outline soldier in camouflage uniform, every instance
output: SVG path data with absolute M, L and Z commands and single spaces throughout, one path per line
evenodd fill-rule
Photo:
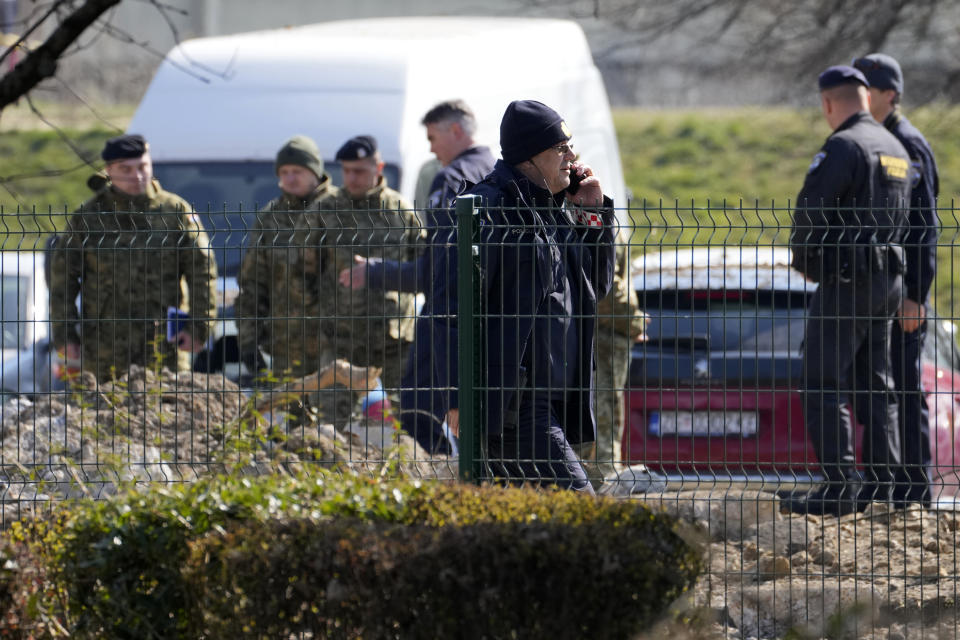
M 69 219 L 66 229 L 53 244 L 48 259 L 50 317 L 55 347 L 66 352 L 67 359 L 79 359 L 82 368 L 93 372 L 101 382 L 125 373 L 130 364 L 153 365 L 158 359 L 165 367 L 184 369 L 189 368 L 189 353 L 203 350 L 215 312 L 216 264 L 203 226 L 185 199 L 161 189 L 153 174 L 148 145 L 140 135 L 126 135 L 108 140 L 102 153 L 108 182 Z M 171 306 L 190 313 L 183 329 L 169 342 L 166 338 L 167 310 Z M 79 294 L 80 312 L 75 302 Z
M 275 377 L 302 376 L 316 371 L 333 360 L 332 351 L 315 314 L 307 312 L 317 306 L 316 265 L 305 262 L 303 238 L 295 238 L 295 228 L 306 211 L 317 210 L 322 200 L 338 193 L 329 175 L 324 172 L 322 159 L 314 141 L 305 136 L 295 136 L 286 142 L 277 154 L 275 168 L 283 194 L 268 203 L 258 214 L 256 224 L 250 232 L 239 278 L 240 292 L 235 303 L 241 359 L 253 372 L 263 369 L 260 351 L 271 356 L 271 367 Z
M 323 203 L 323 211 L 305 216 L 301 222 L 308 235 L 305 244 L 314 254 L 308 261 L 319 265 L 318 302 L 313 314 L 319 317 L 337 358 L 344 358 L 357 365 L 383 367 L 383 385 L 391 391 L 398 388 L 407 354 L 412 341 L 416 310 L 414 294 L 364 288 L 356 290 L 338 283 L 338 273 L 354 264 L 354 256 L 405 261 L 415 259 L 421 236 L 421 228 L 410 204 L 397 192 L 389 188 L 382 172 L 383 164 L 374 139 L 369 136 L 359 136 L 346 141 L 335 157 L 341 164 L 345 183 L 338 194 Z
M 596 354 L 597 441 L 580 447 L 580 452 L 586 470 L 592 482 L 597 485 L 606 477 L 614 476 L 621 466 L 622 457 L 621 444 L 623 434 L 625 406 L 624 390 L 627 382 L 632 345 L 642 336 L 648 319 L 638 307 L 637 295 L 630 278 L 628 245 L 621 232 L 616 243 L 616 267 L 612 290 L 597 305 Z

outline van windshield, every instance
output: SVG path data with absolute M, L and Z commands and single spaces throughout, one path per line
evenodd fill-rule
M 238 274 L 247 232 L 255 222 L 254 212 L 280 194 L 272 162 L 159 162 L 154 164 L 154 174 L 164 189 L 181 196 L 191 203 L 199 214 L 208 234 L 217 259 L 219 275 L 231 277 Z M 400 176 L 399 167 L 388 163 L 383 169 L 388 183 L 393 189 L 398 187 Z M 333 184 L 338 185 L 342 183 L 339 163 L 325 160 L 324 169 L 331 176 Z

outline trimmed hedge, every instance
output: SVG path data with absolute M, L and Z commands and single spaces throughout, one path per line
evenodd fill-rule
M 148 638 L 257 636 L 280 637 L 306 631 L 329 638 L 393 638 L 625 637 L 653 623 L 670 603 L 690 588 L 702 568 L 701 551 L 674 519 L 634 502 L 586 498 L 570 493 L 371 479 L 313 471 L 294 476 L 246 478 L 221 477 L 145 493 L 131 492 L 103 502 L 78 502 L 57 517 L 18 525 L 10 538 L 7 582 L 4 617 L 8 632 L 17 625 L 40 635 L 61 627 L 76 637 Z

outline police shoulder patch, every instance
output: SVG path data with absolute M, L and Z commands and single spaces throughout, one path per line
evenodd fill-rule
M 921 161 L 911 161 L 910 166 L 910 178 L 911 188 L 916 188 L 921 180 L 922 176 L 922 171 L 923 167 Z
M 808 169 L 808 173 L 810 173 L 817 169 L 826 157 L 826 152 L 820 151 L 814 156 Z

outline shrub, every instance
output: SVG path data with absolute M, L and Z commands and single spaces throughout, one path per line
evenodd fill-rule
M 136 638 L 272 636 L 312 630 L 319 637 L 525 637 L 560 636 L 621 637 L 652 622 L 667 605 L 690 587 L 701 568 L 700 550 L 682 536 L 677 522 L 638 503 L 588 499 L 569 493 L 379 480 L 311 471 L 299 475 L 250 478 L 221 477 L 145 493 L 130 492 L 103 502 L 79 502 L 57 518 L 16 528 L 15 548 L 39 558 L 52 584 L 18 618 L 54 618 L 74 636 Z

